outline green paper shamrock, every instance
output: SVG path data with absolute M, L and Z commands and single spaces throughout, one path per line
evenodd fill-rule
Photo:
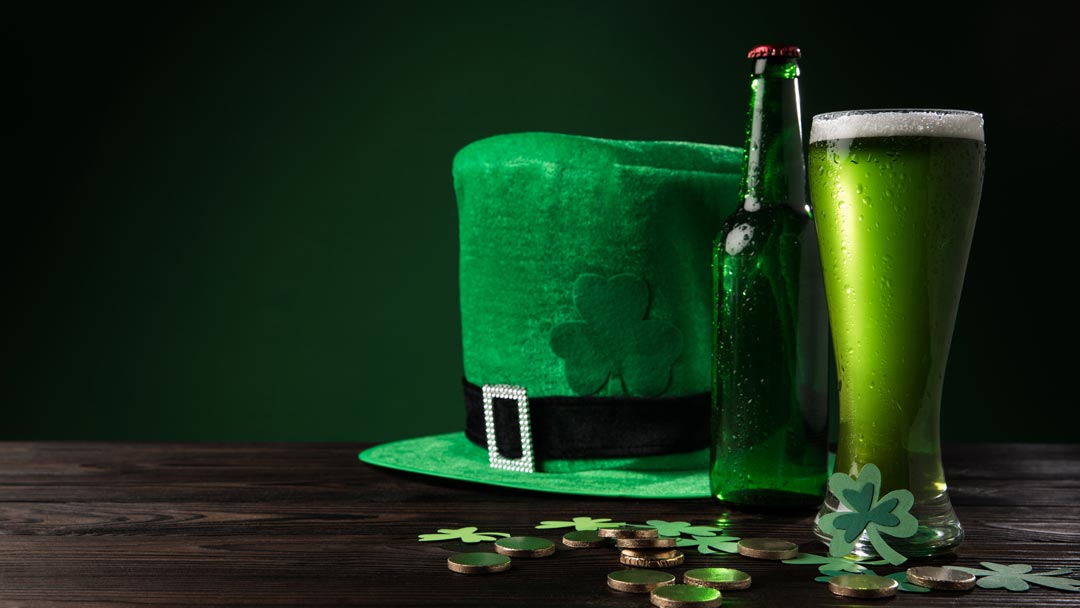
M 675 521 L 677 522 L 670 522 L 662 520 L 648 520 L 646 523 L 648 527 L 654 528 L 658 530 L 660 536 L 669 537 L 679 537 L 685 534 L 695 536 L 714 536 L 716 532 L 720 532 L 722 529 L 712 526 L 691 526 L 689 522 Z
M 739 537 L 719 536 L 694 536 L 693 539 L 679 538 L 676 542 L 677 546 L 682 547 L 696 546 L 701 554 L 713 554 L 718 552 L 733 553 L 737 553 Z
M 440 541 L 458 539 L 466 543 L 474 543 L 486 541 L 494 541 L 496 536 L 506 537 L 510 537 L 509 534 L 497 532 L 477 532 L 478 527 L 464 527 L 457 529 L 439 529 L 437 534 L 419 534 L 419 542 L 425 542 Z
M 550 345 L 554 353 L 564 360 L 565 375 L 570 388 L 578 395 L 594 394 L 601 390 L 613 375 L 621 379 L 622 393 L 638 396 L 655 396 L 664 392 L 670 383 L 671 367 L 683 350 L 683 335 L 676 326 L 666 321 L 645 319 L 649 303 L 649 287 L 642 278 L 632 274 L 620 274 L 607 279 L 599 275 L 586 273 L 579 276 L 573 286 L 573 302 L 583 321 L 564 322 L 555 326 L 550 333 Z
M 833 474 L 829 481 L 829 489 L 848 511 L 839 511 L 822 516 L 818 523 L 819 528 L 830 537 L 829 554 L 835 558 L 851 553 L 855 542 L 865 530 L 868 538 L 879 555 L 893 565 L 899 565 L 907 559 L 890 546 L 882 537 L 883 533 L 898 538 L 906 538 L 915 534 L 919 522 L 909 513 L 915 499 L 909 490 L 895 490 L 879 498 L 881 476 L 879 468 L 871 463 L 862 468 L 857 478 L 841 473 Z
M 841 571 L 849 573 L 862 573 L 868 571 L 867 565 L 881 565 L 889 563 L 884 560 L 862 562 L 848 557 L 835 557 L 804 553 L 799 553 L 796 557 L 788 560 L 783 560 L 783 564 L 802 565 L 818 565 L 820 572 L 825 573 L 829 571 Z
M 1023 564 L 1016 564 L 1004 565 L 991 562 L 979 562 L 985 569 L 951 566 L 946 567 L 969 573 L 978 577 L 977 586 L 987 589 L 995 589 L 1004 588 L 1010 591 L 1027 591 L 1030 587 L 1029 583 L 1061 590 L 1076 592 L 1080 591 L 1080 579 L 1060 578 L 1060 575 L 1072 574 L 1072 570 L 1067 568 L 1031 574 L 1032 566 Z
M 920 593 L 930 592 L 929 588 L 921 586 L 908 582 L 906 571 L 903 571 L 884 576 L 898 582 L 898 588 L 900 591 Z M 826 583 L 834 576 L 849 574 L 853 572 L 840 570 L 822 570 L 823 576 L 815 577 L 814 581 Z M 876 573 L 868 569 L 861 572 L 856 572 L 853 574 L 868 575 L 872 575 Z
M 575 517 L 570 521 L 561 521 L 557 520 L 541 521 L 539 525 L 535 526 L 536 529 L 552 529 L 573 527 L 580 531 L 595 530 L 604 527 L 616 527 L 623 526 L 625 522 L 613 522 L 608 518 Z
M 858 572 L 854 573 L 846 571 L 840 570 L 820 570 L 822 576 L 818 576 L 814 578 L 815 582 L 827 583 L 829 579 L 835 576 L 850 574 L 862 574 L 862 572 Z

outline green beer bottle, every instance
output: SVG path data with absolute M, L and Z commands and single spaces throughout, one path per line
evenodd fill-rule
M 798 47 L 769 45 L 755 48 L 748 54 L 753 66 L 740 195 L 744 203 L 727 221 L 713 245 L 714 317 L 711 465 L 710 478 L 712 492 L 719 500 L 737 506 L 775 508 L 814 508 L 821 503 L 827 478 L 827 378 L 828 326 L 817 241 L 807 196 L 798 86 Z

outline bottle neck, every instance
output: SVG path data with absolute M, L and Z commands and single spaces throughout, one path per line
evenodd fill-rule
M 808 214 L 805 172 L 798 79 L 799 69 L 795 58 L 774 58 L 755 59 L 755 66 L 751 81 L 751 94 L 744 147 L 743 169 L 740 193 L 745 211 L 753 212 L 769 206 L 786 205 L 803 214 Z

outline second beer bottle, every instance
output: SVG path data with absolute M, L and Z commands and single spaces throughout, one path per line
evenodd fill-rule
M 717 236 L 713 251 L 714 313 L 712 428 L 710 479 L 713 496 L 735 506 L 767 508 L 815 508 L 821 503 L 827 476 L 827 372 L 828 326 L 817 241 L 807 196 L 798 84 L 800 51 L 797 47 L 768 45 L 754 48 L 748 56 L 752 64 L 750 104 L 746 129 L 740 195 L 742 203 Z

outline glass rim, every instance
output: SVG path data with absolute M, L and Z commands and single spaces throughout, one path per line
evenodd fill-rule
M 879 108 L 877 109 L 861 109 L 837 111 L 816 114 L 812 117 L 812 121 L 822 120 L 823 121 L 830 120 L 847 116 L 880 114 L 887 113 L 915 113 L 945 115 L 970 116 L 983 118 L 983 113 L 968 110 L 933 108 Z

